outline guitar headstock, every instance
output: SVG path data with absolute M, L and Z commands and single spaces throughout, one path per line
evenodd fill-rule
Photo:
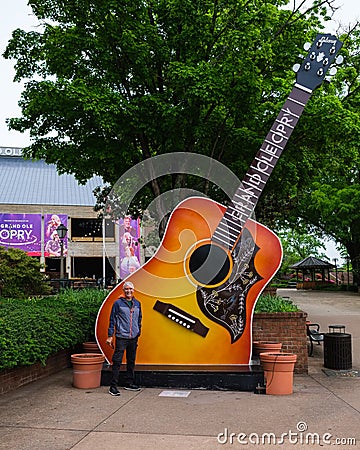
M 316 88 L 321 85 L 330 66 L 333 62 L 343 43 L 334 36 L 329 34 L 318 34 L 311 47 L 305 49 L 309 51 L 297 73 L 297 84 L 298 84 L 312 91 Z

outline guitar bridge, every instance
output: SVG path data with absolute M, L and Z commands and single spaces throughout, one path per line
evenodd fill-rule
M 189 314 L 185 311 L 171 304 L 162 302 L 157 300 L 153 307 L 154 310 L 159 312 L 172 321 L 180 326 L 201 336 L 205 338 L 209 330 L 205 325 L 203 325 L 199 319 Z

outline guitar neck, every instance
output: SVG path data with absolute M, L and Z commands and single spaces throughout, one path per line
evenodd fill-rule
M 296 84 L 292 90 L 254 159 L 241 184 L 236 191 L 212 237 L 212 241 L 232 250 L 239 238 L 246 221 L 252 214 L 263 190 L 294 129 L 313 91 L 300 85 Z

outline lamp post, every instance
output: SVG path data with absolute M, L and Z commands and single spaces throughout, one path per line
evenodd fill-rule
M 338 285 L 338 278 L 337 263 L 337 258 L 332 259 L 334 260 L 335 270 L 336 281 L 336 285 Z
M 60 240 L 60 248 L 61 252 L 60 255 L 61 259 L 60 264 L 60 287 L 62 287 L 63 280 L 64 276 L 64 258 L 63 251 L 64 241 L 66 234 L 68 230 L 63 224 L 60 224 L 57 228 L 56 230 Z
M 350 255 L 346 256 L 347 270 L 347 285 L 349 290 L 350 281 L 350 279 L 349 272 L 350 274 L 349 266 L 350 260 L 350 256 L 348 256 Z

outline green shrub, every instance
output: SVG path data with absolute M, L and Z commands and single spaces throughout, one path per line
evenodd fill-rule
M 270 313 L 277 312 L 294 312 L 299 311 L 299 308 L 290 300 L 277 295 L 274 296 L 269 294 L 262 294 L 259 298 L 256 304 L 255 309 L 255 313 L 266 312 Z
M 95 322 L 99 308 L 107 293 L 106 291 L 93 289 L 86 289 L 78 291 L 66 290 L 56 296 L 41 298 L 19 299 L 0 299 L 0 370 L 23 365 L 31 365 L 39 361 L 44 365 L 48 356 L 60 350 L 72 347 L 82 342 L 90 340 L 94 335 Z
M 24 251 L 12 248 L 6 249 L 0 246 L 0 294 L 2 297 L 25 298 L 36 295 L 46 295 L 50 294 L 51 288 L 45 281 L 43 275 L 40 271 L 41 265 L 37 259 L 27 255 Z
M 343 285 L 339 285 L 339 290 L 344 291 L 357 292 L 359 291 L 358 286 L 357 284 L 351 284 L 349 285 L 345 284 L 341 284 Z

